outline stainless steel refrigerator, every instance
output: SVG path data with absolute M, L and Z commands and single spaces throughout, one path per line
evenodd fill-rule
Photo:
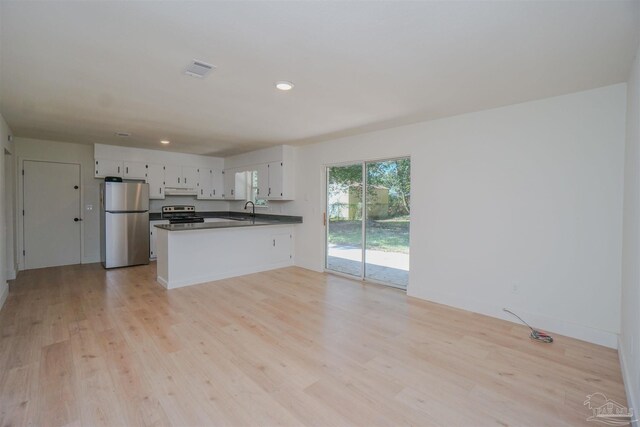
M 104 268 L 111 268 L 145 264 L 149 264 L 149 185 L 145 183 L 115 182 L 105 182 L 100 185 L 101 213 L 101 260 Z

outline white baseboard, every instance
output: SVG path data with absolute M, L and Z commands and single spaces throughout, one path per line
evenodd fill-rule
M 164 288 L 169 289 L 169 285 L 165 279 L 159 276 L 158 275 L 156 279 L 158 283 L 164 287 Z
M 505 307 L 512 309 L 530 324 L 545 331 L 581 340 L 615 349 L 618 347 L 618 334 L 614 332 L 606 331 L 578 324 L 560 319 L 553 318 L 535 313 L 528 312 L 517 307 Z M 410 285 L 407 294 L 410 296 L 445 305 L 517 323 L 519 321 L 503 311 L 504 306 L 498 306 L 494 304 L 458 296 L 453 295 L 435 294 L 424 295 L 413 293 Z
M 618 352 L 621 368 L 621 370 L 627 398 L 627 406 L 633 410 L 634 418 L 631 423 L 633 427 L 639 427 L 639 419 L 640 415 L 638 411 L 640 411 L 640 401 L 635 388 L 634 387 L 634 382 L 627 362 L 626 353 L 622 340 L 618 339 Z
M 15 280 L 17 276 L 17 271 L 14 269 L 8 269 L 6 272 L 6 276 L 7 280 Z
M 8 296 L 9 290 L 8 284 L 4 283 L 5 284 L 0 286 L 2 286 L 2 290 L 0 296 L 0 310 L 1 310 L 5 303 Z

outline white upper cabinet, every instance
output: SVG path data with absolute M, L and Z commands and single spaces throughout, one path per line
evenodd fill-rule
M 247 180 L 254 176 L 249 172 L 256 171 L 257 198 L 271 200 L 294 200 L 294 172 L 295 152 L 293 147 L 284 145 L 253 151 L 224 159 L 220 158 L 137 148 L 94 144 L 95 178 L 103 178 L 110 175 L 127 179 L 144 179 L 149 185 L 151 199 L 165 199 L 165 194 L 176 195 L 194 195 L 199 199 L 214 200 L 218 199 L 235 200 L 244 200 L 248 197 L 247 190 L 249 186 Z M 224 163 L 229 163 L 229 168 L 223 171 Z
M 212 181 L 213 199 L 220 199 L 224 197 L 224 192 L 223 171 L 220 169 L 212 169 Z
M 132 162 L 124 161 L 124 172 L 123 177 L 126 179 L 146 179 L 147 170 L 146 166 L 148 165 L 144 162 Z
M 164 166 L 156 164 L 147 164 L 146 167 L 146 181 L 149 185 L 149 195 L 150 199 L 164 199 L 165 197 L 164 189 L 165 185 L 164 181 L 165 179 L 165 173 Z
M 293 147 L 284 145 L 267 148 L 226 158 L 224 162 L 230 166 L 228 170 L 239 171 L 255 171 L 257 179 L 256 186 L 257 199 L 278 200 L 285 201 L 294 199 L 295 195 L 294 187 L 295 159 L 295 151 Z M 232 182 L 236 180 L 227 175 L 225 169 L 225 198 L 240 199 L 238 192 L 238 183 Z M 234 189 L 233 197 L 226 193 Z M 251 178 L 251 173 L 245 175 Z
M 267 199 L 269 190 L 269 180 L 268 163 L 256 165 L 255 169 L 257 174 L 257 198 L 262 199 Z
M 244 169 L 235 173 L 235 185 L 236 189 L 235 200 L 245 200 L 247 196 L 246 192 L 247 180 L 247 173 Z
M 182 187 L 187 188 L 196 188 L 198 180 L 198 168 L 193 166 L 182 166 Z
M 222 171 L 210 168 L 198 168 L 197 198 L 200 199 L 223 199 L 223 176 Z
M 182 167 L 174 165 L 165 165 L 165 178 L 164 182 L 166 187 L 181 188 L 182 178 Z
M 224 195 L 225 199 L 236 200 L 244 200 L 246 197 L 247 173 L 242 167 L 237 169 L 229 169 L 224 171 Z
M 282 162 L 273 162 L 256 165 L 253 169 L 257 171 L 258 179 L 258 198 L 263 198 L 269 200 L 293 200 L 293 178 L 288 163 Z
M 268 199 L 273 200 L 284 199 L 283 171 L 283 162 L 273 162 L 268 164 L 268 172 L 269 182 Z
M 166 165 L 165 170 L 165 186 L 171 188 L 177 188 L 181 189 L 190 188 L 196 188 L 198 181 L 198 167 L 186 166 Z
M 115 160 L 95 158 L 95 171 L 94 178 L 103 178 L 109 176 L 123 177 L 123 162 Z
M 198 170 L 197 195 L 197 199 L 209 199 L 213 198 L 212 179 L 212 169 L 200 168 Z

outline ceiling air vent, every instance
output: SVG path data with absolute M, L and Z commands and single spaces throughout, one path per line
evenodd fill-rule
M 115 135 L 119 137 L 123 137 L 124 138 L 129 137 L 132 135 L 128 132 L 116 132 Z
M 186 70 L 185 74 L 195 77 L 201 78 L 207 75 L 211 71 L 216 67 L 212 65 L 198 60 L 193 60 Z

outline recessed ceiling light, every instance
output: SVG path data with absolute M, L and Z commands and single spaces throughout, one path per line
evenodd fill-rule
M 160 141 L 162 144 L 166 144 L 165 145 L 170 143 L 170 141 L 168 140 L 162 140 Z
M 285 91 L 291 90 L 294 86 L 295 85 L 291 82 L 287 81 L 279 81 L 275 83 L 276 88 L 280 90 Z

